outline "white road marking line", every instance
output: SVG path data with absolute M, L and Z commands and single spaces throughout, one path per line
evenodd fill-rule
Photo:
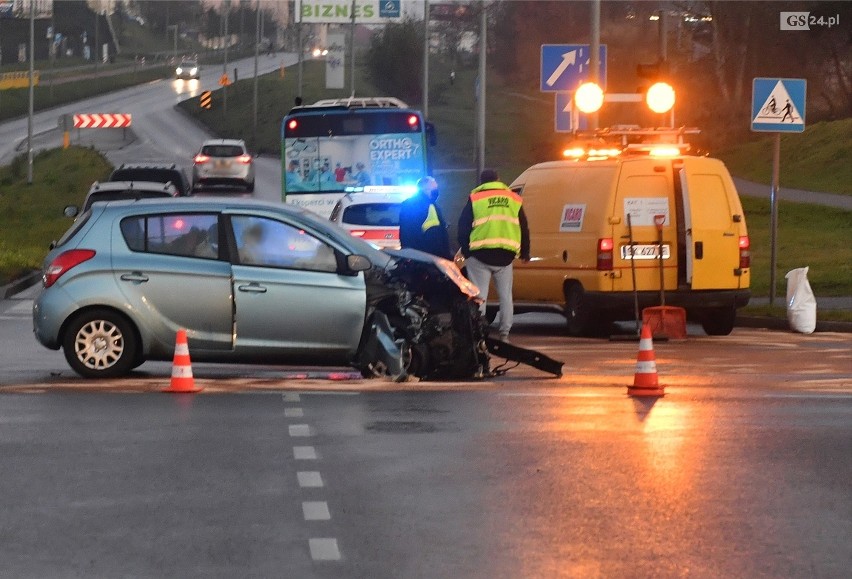
M 323 501 L 304 501 L 302 504 L 304 519 L 307 521 L 313 521 L 330 520 L 331 518 L 327 502 Z
M 7 309 L 4 313 L 11 314 L 32 315 L 33 303 L 30 299 L 29 301 L 23 301 Z
M 290 437 L 308 437 L 313 436 L 313 431 L 309 425 L 305 424 L 295 424 L 288 427 Z
M 284 413 L 285 417 L 291 417 L 289 418 L 299 417 L 303 417 L 304 413 L 302 408 L 285 408 Z
M 295 446 L 293 448 L 294 460 L 317 460 L 317 454 L 315 448 L 312 446 Z
M 282 400 L 285 402 L 298 402 L 300 401 L 300 397 L 299 393 L 295 393 L 290 392 L 286 393 L 282 393 Z
M 316 471 L 300 471 L 296 473 L 299 486 L 303 488 L 319 488 L 324 486 L 320 472 Z
M 311 554 L 311 558 L 315 561 L 333 561 L 340 560 L 341 557 L 336 538 L 312 538 L 308 541 Z

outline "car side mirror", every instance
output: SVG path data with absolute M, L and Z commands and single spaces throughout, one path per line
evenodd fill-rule
M 76 217 L 80 213 L 79 208 L 75 205 L 67 205 L 63 211 L 63 215 L 70 218 Z
M 346 259 L 347 267 L 349 271 L 354 273 L 369 270 L 372 266 L 372 264 L 366 256 L 354 254 L 352 255 L 348 255 Z

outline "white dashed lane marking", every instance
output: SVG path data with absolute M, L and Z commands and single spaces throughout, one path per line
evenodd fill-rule
M 295 446 L 293 448 L 294 460 L 316 460 L 317 456 L 316 449 L 312 446 Z
M 330 537 L 308 539 L 310 554 L 313 561 L 337 561 L 342 559 L 336 538 Z M 302 502 L 303 517 L 306 522 L 311 522 L 315 525 L 331 520 L 331 515 L 327 501 L 314 500 Z M 304 409 L 293 405 L 301 402 L 301 397 L 299 393 L 289 392 L 282 394 L 282 400 L 285 405 L 284 414 L 287 419 L 304 419 Z M 298 484 L 301 489 L 320 489 L 325 487 L 320 471 L 297 471 L 296 476 Z M 288 424 L 288 433 L 292 438 L 314 436 L 315 430 L 310 424 L 304 423 Z M 293 452 L 294 460 L 318 460 L 318 454 L 314 446 L 301 446 L 293 445 Z M 308 492 L 316 494 L 316 490 Z
M 331 517 L 327 502 L 323 501 L 304 501 L 302 504 L 304 519 L 307 521 L 323 521 L 330 520 Z
M 308 437 L 313 436 L 313 431 L 311 427 L 306 424 L 296 424 L 288 426 L 289 433 L 291 437 Z
M 312 559 L 316 561 L 333 561 L 340 560 L 341 556 L 338 547 L 336 538 L 313 538 L 308 540 Z
M 316 471 L 302 471 L 297 473 L 297 478 L 299 486 L 303 488 L 320 488 L 324 486 L 320 472 Z

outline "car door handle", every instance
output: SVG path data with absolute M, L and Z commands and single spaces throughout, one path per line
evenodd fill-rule
M 267 288 L 256 283 L 251 283 L 249 284 L 245 284 L 238 286 L 238 290 L 243 292 L 256 293 L 267 293 Z
M 124 281 L 140 282 L 145 282 L 149 281 L 149 276 L 145 275 L 140 272 L 131 272 L 133 273 L 121 274 L 120 279 Z

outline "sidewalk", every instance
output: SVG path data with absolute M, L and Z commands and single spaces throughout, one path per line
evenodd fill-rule
M 779 188 L 777 198 L 784 201 L 822 205 L 852 211 L 852 195 L 823 193 L 782 187 Z M 770 198 L 770 186 L 765 184 L 753 182 L 737 177 L 732 177 L 739 194 L 753 197 Z

